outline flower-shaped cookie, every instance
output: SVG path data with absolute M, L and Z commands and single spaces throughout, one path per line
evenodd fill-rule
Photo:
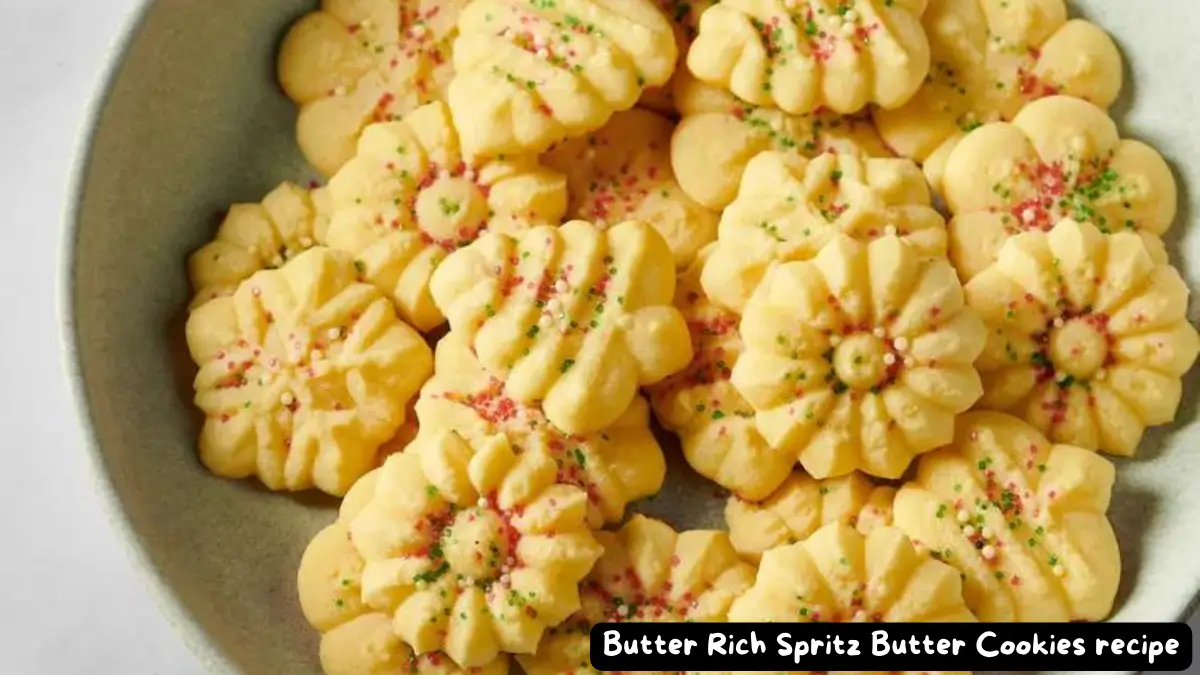
M 977 364 L 986 387 L 980 406 L 1021 416 L 1056 442 L 1123 455 L 1133 455 L 1146 427 L 1173 421 L 1181 397 L 1182 377 L 1196 360 L 1200 339 L 1186 316 L 1189 288 L 1178 272 L 1165 263 L 1157 263 L 1136 233 L 1126 232 L 1105 236 L 1092 225 L 1067 219 L 1048 232 L 1027 232 L 1011 238 L 1001 250 L 997 261 L 966 285 L 967 302 L 988 326 L 987 346 Z
M 842 114 L 856 113 L 870 104 L 892 109 L 909 101 L 923 83 L 930 68 L 930 47 L 919 19 L 926 0 L 773 0 L 764 3 L 751 0 L 724 0 L 701 15 L 698 34 L 687 55 L 687 68 L 699 79 L 726 88 L 741 99 L 757 105 L 775 107 L 791 114 L 807 114 L 823 107 Z
M 484 667 L 502 653 L 533 653 L 545 630 L 562 622 L 580 608 L 578 585 L 603 551 L 587 527 L 587 495 L 582 489 L 557 482 L 557 464 L 545 450 L 530 448 L 519 451 L 501 434 L 475 443 L 453 432 L 424 428 L 403 453 L 390 457 L 380 471 L 375 494 L 350 523 L 351 541 L 364 562 L 361 585 L 362 603 L 392 618 L 392 631 L 418 654 L 442 650 L 460 667 Z
M 666 470 L 665 458 L 649 426 L 649 407 L 641 397 L 636 397 L 626 411 L 611 425 L 600 431 L 579 435 L 566 434 L 552 425 L 539 408 L 518 402 L 506 394 L 501 380 L 485 370 L 471 351 L 468 341 L 459 332 L 451 332 L 439 342 L 436 350 L 435 375 L 424 387 L 415 411 L 422 425 L 441 430 L 451 430 L 472 441 L 480 441 L 488 436 L 503 432 L 515 444 L 525 449 L 541 449 L 553 457 L 558 467 L 558 482 L 578 486 L 588 494 L 588 524 L 594 528 L 622 520 L 628 503 L 653 495 L 661 489 Z
M 397 119 L 424 104 L 441 98 L 453 74 L 450 55 L 458 13 L 465 0 L 322 0 L 322 9 L 303 16 L 291 27 L 282 44 L 278 59 L 278 77 L 286 95 L 301 106 L 296 130 L 298 143 L 307 160 L 324 175 L 331 175 L 353 156 L 359 135 L 367 124 Z
M 782 622 L 795 623 L 818 622 L 976 622 L 975 618 L 963 603 L 961 578 L 955 569 L 918 551 L 904 533 L 894 527 L 878 527 L 864 536 L 842 521 L 822 526 L 803 542 L 771 549 L 763 554 L 754 586 L 734 602 L 729 610 L 729 620 L 737 622 Z
M 471 243 L 485 231 L 519 232 L 543 224 L 558 224 L 567 206 L 566 181 L 560 174 L 540 166 L 533 157 L 488 161 L 465 159 L 445 104 L 438 102 L 417 109 L 401 121 L 372 125 L 363 132 L 356 156 L 331 179 L 328 189 L 333 212 L 327 235 L 328 246 L 356 255 L 362 278 L 380 288 L 395 304 L 402 317 L 424 332 L 445 322 L 429 293 L 429 280 L 434 270 L 449 253 Z
M 1170 227 L 1177 211 L 1177 187 L 1171 171 L 1159 153 L 1141 142 L 1120 139 L 1116 126 L 1103 110 L 1081 99 L 1053 96 L 1028 104 L 1011 123 L 999 122 L 987 125 L 967 135 L 949 156 L 942 193 L 954 217 L 948 225 L 950 256 L 965 283 L 993 262 L 1003 243 L 1014 234 L 1030 230 L 1048 230 L 1064 217 L 1093 222 L 1104 233 L 1131 231 L 1141 234 L 1157 259 L 1167 260 L 1159 237 Z
M 743 557 L 757 562 L 765 551 L 804 540 L 822 526 L 834 522 L 846 523 L 865 535 L 876 527 L 891 525 L 891 505 L 896 489 L 886 486 L 876 486 L 859 473 L 818 481 L 797 470 L 767 499 L 758 503 L 747 501 L 733 494 L 727 502 L 724 514 L 731 542 Z
M 567 175 L 571 200 L 568 216 L 591 221 L 601 227 L 626 220 L 638 220 L 648 223 L 662 234 L 672 249 L 678 267 L 683 268 L 690 264 L 700 249 L 716 237 L 718 215 L 694 201 L 683 192 L 676 180 L 671 166 L 670 147 L 674 124 L 668 119 L 649 111 L 637 108 L 615 114 L 603 128 L 585 136 L 564 141 L 542 157 L 543 163 Z
M 677 179 L 684 192 L 709 209 L 721 211 L 734 199 L 748 162 L 762 151 L 771 150 L 802 157 L 814 157 L 825 152 L 856 153 L 880 157 L 894 154 L 883 144 L 868 119 L 857 117 L 845 117 L 825 111 L 803 116 L 793 116 L 776 109 L 748 105 L 724 90 L 701 82 L 681 71 L 676 75 L 675 96 L 677 106 L 682 117 L 672 138 L 671 161 Z
M 542 152 L 555 143 L 602 127 L 613 113 L 633 107 L 645 88 L 664 85 L 673 73 L 678 53 L 671 24 L 652 0 L 481 0 L 470 3 L 461 13 L 458 26 L 460 34 L 453 46 L 456 75 L 448 87 L 447 99 L 469 154 Z
M 690 76 L 685 63 L 687 52 L 698 31 L 700 16 L 710 7 L 720 0 L 654 0 L 662 13 L 670 20 L 675 35 L 678 57 L 674 73 L 666 84 L 660 87 L 648 87 L 643 93 L 638 105 L 664 115 L 673 116 L 678 112 L 676 105 L 676 91 L 678 83 L 682 78 Z
M 192 254 L 188 261 L 188 271 L 195 295 L 192 304 L 193 308 L 215 297 L 231 295 L 241 282 L 260 270 L 277 268 L 300 253 L 324 241 L 329 219 L 328 192 L 323 188 L 307 190 L 285 181 L 265 197 L 260 204 L 233 204 L 224 216 L 214 239 Z
M 1115 476 L 1114 466 L 1099 455 L 1077 447 L 1051 444 L 1036 429 L 1016 418 L 993 412 L 972 412 L 959 419 L 953 445 L 920 458 L 916 479 L 900 489 L 893 505 L 894 524 L 962 574 L 966 603 L 982 622 L 1023 622 L 1100 621 L 1110 613 L 1120 580 L 1121 564 L 1116 536 L 1106 516 Z
M 448 257 L 434 274 L 430 288 L 438 307 L 445 313 L 453 330 L 466 336 L 483 366 L 505 382 L 505 393 L 525 404 L 539 403 L 551 423 L 568 434 L 580 434 L 603 430 L 628 410 L 640 386 L 651 385 L 684 368 L 693 357 L 686 323 L 680 312 L 671 305 L 675 289 L 675 262 L 666 241 L 650 225 L 631 220 L 603 230 L 583 221 L 572 221 L 559 228 L 540 227 L 516 238 L 493 232 Z
M 756 424 L 768 443 L 796 454 L 803 467 L 816 479 L 843 475 L 857 469 L 884 478 L 899 478 L 914 456 L 936 448 L 952 439 L 955 416 L 971 407 L 982 394 L 980 379 L 972 365 L 985 343 L 985 329 L 979 318 L 965 310 L 963 291 L 946 260 L 923 258 L 917 250 L 891 234 L 866 245 L 840 234 L 811 261 L 785 263 L 770 270 L 748 304 L 739 329 L 747 348 L 732 370 L 732 383 L 756 411 Z
M 1122 86 L 1123 66 L 1119 50 L 1104 30 L 1085 20 L 1069 20 L 1065 0 L 930 0 L 921 21 L 930 40 L 932 64 L 929 76 L 912 100 L 897 109 L 875 109 L 875 118 L 882 136 L 898 154 L 922 161 L 935 191 L 940 192 L 944 166 L 949 153 L 966 134 L 984 124 L 1012 118 L 1030 101 L 1061 93 L 1086 99 L 1105 109 L 1115 100 Z
M 696 262 L 679 277 L 674 303 L 686 319 L 692 343 L 693 359 L 684 370 L 649 388 L 653 408 L 660 424 L 679 435 L 683 454 L 688 464 L 700 474 L 736 494 L 754 500 L 765 498 L 783 482 L 795 464 L 795 455 L 772 447 L 763 439 L 754 423 L 754 412 L 729 381 L 733 366 L 744 349 L 737 329 L 738 317 L 710 303 L 700 287 L 700 274 L 712 249 L 711 245 L 702 250 Z
M 319 532 L 309 544 L 302 558 L 297 576 L 298 594 L 302 610 L 311 626 L 321 632 L 320 659 L 325 675 L 359 675 L 379 673 L 409 673 L 413 675 L 509 675 L 509 659 L 502 655 L 482 667 L 460 668 L 442 652 L 428 652 L 419 656 L 394 633 L 392 617 L 365 604 L 361 598 L 364 562 L 351 541 L 349 523 L 373 497 L 379 474 L 375 471 L 359 481 L 344 500 L 338 521 Z
M 855 155 L 823 154 L 811 160 L 768 151 L 754 158 L 747 167 L 737 198 L 721 215 L 718 242 L 701 278 L 705 291 L 715 302 L 740 313 L 768 269 L 781 262 L 812 259 L 839 232 L 866 243 L 889 234 L 897 236 L 926 257 L 945 257 L 946 248 L 945 220 L 932 206 L 928 188 L 920 169 L 908 159 L 865 159 Z
M 754 582 L 754 568 L 739 559 L 724 532 L 695 530 L 678 533 L 663 522 L 638 515 L 633 517 L 619 532 L 600 532 L 595 535 L 604 547 L 604 553 L 581 586 L 582 609 L 563 626 L 547 635 L 534 657 L 517 657 L 529 675 L 561 675 L 568 672 L 591 673 L 589 631 L 592 625 L 604 622 L 724 622 L 730 604 Z
M 200 459 L 216 475 L 233 478 L 256 476 L 270 489 L 296 491 L 315 487 L 334 495 L 343 495 L 359 477 L 376 467 L 379 448 L 399 431 L 406 418 L 406 406 L 433 370 L 432 351 L 417 332 L 397 319 L 391 304 L 369 285 L 356 283 L 354 265 L 349 257 L 319 246 L 301 254 L 277 270 L 260 271 L 241 284 L 232 296 L 218 297 L 191 312 L 185 329 L 191 356 L 200 369 L 194 381 L 195 404 L 207 415 L 199 439 Z

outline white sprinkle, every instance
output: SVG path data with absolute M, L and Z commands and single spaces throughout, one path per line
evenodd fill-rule
M 533 44 L 535 48 L 543 48 L 547 46 L 547 42 L 544 36 L 539 34 L 533 36 Z
M 896 356 L 892 353 L 886 353 L 883 357 L 883 361 L 885 365 L 890 366 L 896 364 Z
M 415 585 L 416 589 L 424 589 L 428 583 L 425 579 L 421 578 L 416 580 Z
M 423 35 L 426 31 L 426 27 L 421 24 L 416 24 L 409 29 L 409 34 L 413 37 L 419 37 Z
M 845 37 L 849 37 L 853 35 L 856 30 L 856 26 L 853 24 L 848 22 L 842 24 L 840 28 L 840 33 Z
M 630 613 L 630 609 L 629 605 L 621 605 L 618 609 L 618 613 L 623 617 L 628 617 Z
M 547 303 L 547 309 L 549 309 L 552 314 L 559 314 L 562 309 L 562 305 L 561 301 L 556 297 L 552 297 Z
M 873 335 L 877 338 L 882 339 L 886 337 L 886 330 L 882 327 L 876 327 L 873 331 Z
M 315 361 L 314 362 L 322 360 L 324 357 L 324 353 L 320 350 L 315 349 L 311 352 L 310 357 L 311 361 Z
M 981 533 L 982 537 L 986 539 L 994 539 L 994 534 L 993 530 L 989 527 L 984 527 Z
M 847 11 L 843 15 L 843 19 L 848 22 L 855 22 L 859 18 L 857 11 L 852 9 Z
M 569 285 L 566 280 L 559 278 L 555 283 L 554 288 L 557 293 L 566 293 L 569 289 Z
M 884 227 L 884 232 L 886 236 L 895 236 L 898 232 L 897 228 L 893 225 L 888 225 Z
M 310 237 L 301 237 L 299 241 L 300 245 L 305 248 L 309 248 L 313 246 L 314 242 Z
M 501 575 L 499 579 L 500 583 L 504 586 L 511 586 L 511 576 L 507 573 Z
M 969 519 L 970 515 L 966 509 L 960 509 L 957 513 L 957 519 L 959 523 L 966 523 Z
M 963 534 L 968 538 L 974 537 L 976 533 L 976 529 L 970 525 L 968 525 L 963 528 Z
M 342 337 L 342 329 L 339 327 L 332 327 L 327 331 L 327 335 L 330 340 L 336 340 Z
M 486 508 L 488 504 L 486 497 L 480 497 L 477 501 L 477 506 L 480 508 Z
M 548 314 L 543 314 L 539 319 L 538 324 L 540 328 L 547 329 L 551 327 L 553 323 L 552 317 Z
M 596 227 L 601 230 L 605 230 L 608 226 L 607 222 L 603 219 L 598 219 L 595 223 Z
M 334 90 L 335 96 L 340 97 L 345 97 L 348 92 L 346 85 L 338 85 Z
M 840 335 L 835 334 L 830 336 L 829 340 L 831 345 L 836 347 L 840 344 L 842 339 Z
M 858 622 L 866 622 L 868 617 L 867 613 L 863 610 L 859 609 L 853 617 L 853 621 Z
M 1054 319 L 1053 325 L 1057 328 L 1061 328 L 1065 326 L 1065 322 L 1060 316 Z
M 295 398 L 293 394 L 289 392 L 284 392 L 281 396 L 280 402 L 283 406 L 290 407 L 295 402 Z
M 908 339 L 902 336 L 894 338 L 892 345 L 893 344 L 894 349 L 901 352 L 905 351 L 908 347 Z
M 477 174 L 475 170 L 469 168 L 464 171 L 463 178 L 469 181 L 473 181 L 477 178 Z
M 1056 565 L 1052 567 L 1053 574 L 1057 577 L 1063 577 L 1065 574 L 1065 569 L 1060 565 Z
M 983 557 L 987 560 L 991 560 L 995 558 L 996 554 L 996 550 L 994 546 L 990 545 L 985 545 L 981 551 Z
M 549 56 L 549 51 L 545 48 L 539 48 L 536 52 L 536 57 L 543 59 L 547 59 Z
M 1028 208 L 1023 211 L 1022 215 L 1022 219 L 1027 223 L 1032 223 L 1036 218 L 1036 211 L 1032 208 Z

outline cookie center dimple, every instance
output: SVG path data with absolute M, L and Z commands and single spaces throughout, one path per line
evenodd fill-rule
M 1049 342 L 1051 362 L 1058 373 L 1065 373 L 1078 379 L 1089 379 L 1104 365 L 1108 355 L 1108 343 L 1106 337 L 1098 327 L 1078 317 L 1052 329 Z
M 880 384 L 885 378 L 887 371 L 885 357 L 890 351 L 882 339 L 871 334 L 861 333 L 845 337 L 835 349 L 833 357 L 833 368 L 839 380 L 851 388 L 865 391 Z
M 459 176 L 441 176 L 419 193 L 416 202 L 416 219 L 420 229 L 439 243 L 466 243 L 477 237 L 479 226 L 487 219 L 488 207 L 485 196 L 474 182 Z
M 508 540 L 503 536 L 504 524 L 498 514 L 491 510 L 469 509 L 458 513 L 443 539 L 443 552 L 452 572 L 471 579 L 490 579 L 498 575 L 509 554 Z

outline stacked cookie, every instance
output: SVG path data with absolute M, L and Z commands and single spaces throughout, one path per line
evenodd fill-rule
M 1176 217 L 1176 182 L 1161 155 L 1143 143 L 1123 139 L 1105 111 L 1122 89 L 1122 57 L 1101 27 L 1068 16 L 1062 0 L 787 0 L 660 4 L 644 0 L 474 0 L 469 3 L 328 0 L 291 28 L 278 57 L 281 84 L 300 107 L 297 143 L 328 183 L 307 190 L 286 182 L 257 204 L 236 205 L 188 266 L 196 292 L 187 327 L 198 406 L 205 414 L 199 457 L 217 476 L 258 479 L 273 491 L 319 490 L 345 499 L 337 520 L 310 542 L 298 572 L 301 609 L 321 636 L 321 663 L 328 674 L 506 672 L 512 659 L 532 675 L 590 671 L 587 632 L 598 621 L 1099 621 L 1111 613 L 1122 566 L 1108 514 L 1116 466 L 1100 454 L 1133 455 L 1146 428 L 1172 422 L 1200 341 L 1186 317 L 1188 290 L 1160 239 Z M 668 469 L 652 424 L 673 432 L 691 469 L 732 493 L 724 508 L 729 531 L 681 531 L 630 510 L 661 489 Z

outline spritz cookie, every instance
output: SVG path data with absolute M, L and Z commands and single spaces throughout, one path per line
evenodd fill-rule
M 1068 218 L 1047 233 L 1034 230 L 1008 239 L 995 263 L 976 276 L 966 287 L 968 303 L 988 327 L 987 346 L 977 365 L 986 386 L 980 407 L 1009 412 L 1027 420 L 1053 441 L 1123 455 L 1133 455 L 1146 427 L 1172 422 L 1182 395 L 1182 377 L 1196 360 L 1200 345 L 1196 329 L 1187 321 L 1188 286 L 1175 268 L 1157 261 L 1135 232 L 1121 232 L 1106 236 L 1091 224 L 1080 224 Z
M 674 254 L 677 266 L 683 268 L 690 264 L 700 249 L 716 237 L 718 215 L 697 203 L 683 192 L 675 178 L 670 159 L 670 145 L 674 125 L 670 120 L 650 111 L 637 108 L 615 114 L 603 128 L 588 135 L 563 142 L 542 157 L 543 162 L 567 175 L 571 200 L 568 216 L 591 221 L 600 227 L 628 220 L 639 220 L 650 224 L 665 238 Z
M 863 535 L 844 522 L 834 522 L 822 527 L 802 542 L 771 549 L 763 554 L 754 586 L 734 602 L 729 611 L 729 620 L 736 622 L 830 623 L 835 622 L 976 622 L 975 618 L 963 603 L 961 578 L 954 568 L 919 551 L 901 531 L 892 527 L 877 528 Z
M 361 596 L 364 561 L 352 543 L 348 524 L 373 496 L 379 473 L 375 472 L 364 477 L 351 491 L 341 508 L 338 520 L 318 533 L 307 546 L 301 561 L 297 577 L 298 594 L 303 613 L 310 625 L 321 633 L 320 660 L 325 675 L 383 675 L 401 672 L 417 675 L 509 675 L 509 659 L 502 655 L 482 667 L 460 668 L 442 652 L 429 652 L 419 656 L 394 633 L 391 616 L 364 603 Z
M 784 481 L 795 464 L 795 455 L 772 447 L 762 437 L 754 423 L 754 411 L 730 383 L 732 369 L 744 348 L 738 332 L 738 317 L 712 303 L 704 294 L 700 284 L 700 274 L 711 250 L 711 244 L 678 279 L 675 304 L 685 317 L 692 342 L 693 358 L 686 368 L 647 389 L 659 423 L 679 436 L 682 452 L 689 465 L 700 474 L 735 494 L 753 500 L 765 498 Z
M 1120 579 L 1121 563 L 1116 536 L 1106 516 L 1115 475 L 1114 465 L 1095 453 L 1074 446 L 1052 445 L 1036 429 L 1012 416 L 990 412 L 972 412 L 960 418 L 952 445 L 921 458 L 915 480 L 900 489 L 894 503 L 894 522 L 901 529 L 963 575 L 965 601 L 982 622 L 1052 622 L 1104 620 L 1111 610 Z
M 982 395 L 980 379 L 972 364 L 983 348 L 986 334 L 981 320 L 966 309 L 962 289 L 947 260 L 923 258 L 918 250 L 890 234 L 867 244 L 839 234 L 811 261 L 785 263 L 770 270 L 746 307 L 739 329 L 747 348 L 731 371 L 732 383 L 755 410 L 757 428 L 771 445 L 795 454 L 806 471 L 816 478 L 836 477 L 857 470 L 883 478 L 899 478 L 915 456 L 952 440 L 955 416 L 970 408 Z
M 811 259 L 839 233 L 867 243 L 886 235 L 895 235 L 926 257 L 946 257 L 945 219 L 932 207 L 930 193 L 920 169 L 910 160 L 887 158 L 869 159 L 847 154 L 822 154 L 811 160 L 778 152 L 764 152 L 749 162 L 737 197 L 721 215 L 718 241 L 701 279 L 706 292 L 715 302 L 740 314 L 768 268 L 783 262 Z
M 277 63 L 279 81 L 288 97 L 300 106 L 296 135 L 301 150 L 310 164 L 326 175 L 332 175 L 353 156 L 360 133 L 367 124 L 398 119 L 420 106 L 442 97 L 452 75 L 451 49 L 458 13 L 465 0 L 355 0 L 323 0 L 321 9 L 304 16 L 292 26 L 283 41 Z
M 391 618 L 393 632 L 419 655 L 442 650 L 461 668 L 486 666 L 503 653 L 533 653 L 545 630 L 558 624 L 580 608 L 578 585 L 603 551 L 587 526 L 587 495 L 582 489 L 557 482 L 555 459 L 542 448 L 516 448 L 503 434 L 476 443 L 451 431 L 437 431 L 425 426 L 405 452 L 390 457 L 381 468 L 375 495 L 348 525 L 353 545 L 364 560 L 361 601 Z
M 759 502 L 748 501 L 734 495 L 727 500 L 724 515 L 732 544 L 743 557 L 758 563 L 764 551 L 805 540 L 821 526 L 834 522 L 846 523 L 864 535 L 876 527 L 891 525 L 891 505 L 896 489 L 889 486 L 876 486 L 858 472 L 835 478 L 817 480 L 797 470 L 768 498 Z
M 358 283 L 351 258 L 319 246 L 301 254 L 277 270 L 259 271 L 241 284 L 232 296 L 219 297 L 193 310 L 185 330 L 191 356 L 200 369 L 194 381 L 195 403 L 206 416 L 199 440 L 200 459 L 212 473 L 229 478 L 257 477 L 271 490 L 297 491 L 315 487 L 332 495 L 343 495 L 357 479 L 377 465 L 378 450 L 404 425 L 407 405 L 433 370 L 432 352 L 419 334 L 398 319 L 390 303 L 372 286 Z
M 950 154 L 943 186 L 944 197 L 954 216 L 949 224 L 950 257 L 965 282 L 993 262 L 1003 242 L 1017 233 L 1030 230 L 1048 230 L 1065 217 L 1092 222 L 1104 233 L 1131 231 L 1142 235 L 1156 259 L 1167 259 L 1160 237 L 1171 225 L 1177 210 L 1177 182 L 1160 153 L 1142 142 L 1120 139 L 1116 125 L 1101 108 L 1080 99 L 1056 96 L 1030 103 L 1010 122 L 996 122 L 970 133 Z
M 553 457 L 558 468 L 557 482 L 578 486 L 588 494 L 588 524 L 595 529 L 622 520 L 628 503 L 653 495 L 661 489 L 666 471 L 665 457 L 649 426 L 649 406 L 639 395 L 615 422 L 602 430 L 579 435 L 567 434 L 550 423 L 539 408 L 516 401 L 505 392 L 504 382 L 481 365 L 463 335 L 452 332 L 439 341 L 435 357 L 435 375 L 423 388 L 415 410 L 421 424 L 431 428 L 453 431 L 474 442 L 498 433 L 506 434 L 511 442 L 524 448 L 541 448 Z
M 802 157 L 813 157 L 826 152 L 855 153 L 881 157 L 893 154 L 883 143 L 868 120 L 857 117 L 845 117 L 824 111 L 802 116 L 789 115 L 777 109 L 754 106 L 741 101 L 728 92 L 697 80 L 684 72 L 676 74 L 675 97 L 677 106 L 682 117 L 672 138 L 671 161 L 677 180 L 686 194 L 709 209 L 721 211 L 734 199 L 748 162 L 762 151 L 771 150 Z
M 327 235 L 328 245 L 355 255 L 362 279 L 379 287 L 396 306 L 402 317 L 420 330 L 429 331 L 445 321 L 429 293 L 429 280 L 436 267 L 452 252 L 475 241 L 485 231 L 499 231 L 514 234 L 536 226 L 559 223 L 567 207 L 566 178 L 539 164 L 534 156 L 483 161 L 464 156 L 446 105 L 438 101 L 415 110 L 401 121 L 368 126 L 359 142 L 357 155 L 332 178 L 328 187 L 333 213 Z
M 930 68 L 930 47 L 919 19 L 926 0 L 778 0 L 766 3 L 749 0 L 724 0 L 701 15 L 698 34 L 687 55 L 687 68 L 699 79 L 725 88 L 741 99 L 755 105 L 775 107 L 794 115 L 807 114 L 824 107 L 842 115 L 858 112 L 870 104 L 892 109 L 909 101 L 923 83 Z
M 724 622 L 730 604 L 751 586 L 754 580 L 754 568 L 739 559 L 724 532 L 698 530 L 677 532 L 663 522 L 637 515 L 617 532 L 597 532 L 596 536 L 605 551 L 581 586 L 582 609 L 562 626 L 549 632 L 534 656 L 519 656 L 518 660 L 529 675 L 561 675 L 570 672 L 591 674 L 589 632 L 592 625 L 605 622 Z
M 676 68 L 670 80 L 662 87 L 648 87 L 643 93 L 638 105 L 664 115 L 673 116 L 677 114 L 676 95 L 677 84 L 681 78 L 690 76 L 685 63 L 687 52 L 698 31 L 700 16 L 710 7 L 720 0 L 654 0 L 660 10 L 670 21 L 675 35 L 678 57 Z
M 260 270 L 277 268 L 300 253 L 324 241 L 329 219 L 327 191 L 323 188 L 307 190 L 289 182 L 283 182 L 258 203 L 233 204 L 226 212 L 214 238 L 189 257 L 188 272 L 194 292 L 193 308 L 215 297 L 231 295 L 241 282 Z
M 986 0 L 931 0 L 921 20 L 931 44 L 932 60 L 930 76 L 911 101 L 897 109 L 875 109 L 875 118 L 882 136 L 897 153 L 923 163 L 934 190 L 940 192 L 945 162 L 955 145 L 969 132 L 992 121 L 1011 120 L 1029 102 L 1048 96 L 1063 94 L 1086 99 L 1105 109 L 1114 102 L 1122 87 L 1124 64 L 1115 43 L 1101 27 L 1082 19 L 1069 20 L 1065 0 L 1009 0 L 999 3 Z
M 672 304 L 675 287 L 675 261 L 667 243 L 650 225 L 631 220 L 603 230 L 583 221 L 570 221 L 559 228 L 539 227 L 516 238 L 492 232 L 446 259 L 433 276 L 431 290 L 438 307 L 445 313 L 453 330 L 464 334 L 483 366 L 505 382 L 505 392 L 519 402 L 540 405 L 551 423 L 570 435 L 604 430 L 628 410 L 640 386 L 651 385 L 684 368 L 693 357 L 685 319 Z
M 458 26 L 460 33 L 454 45 L 454 66 L 457 72 L 448 88 L 447 99 L 466 149 L 472 154 L 539 153 L 558 142 L 602 127 L 613 113 L 633 107 L 646 88 L 664 85 L 673 73 L 678 53 L 671 24 L 652 0 L 483 0 L 470 3 L 461 13 Z

